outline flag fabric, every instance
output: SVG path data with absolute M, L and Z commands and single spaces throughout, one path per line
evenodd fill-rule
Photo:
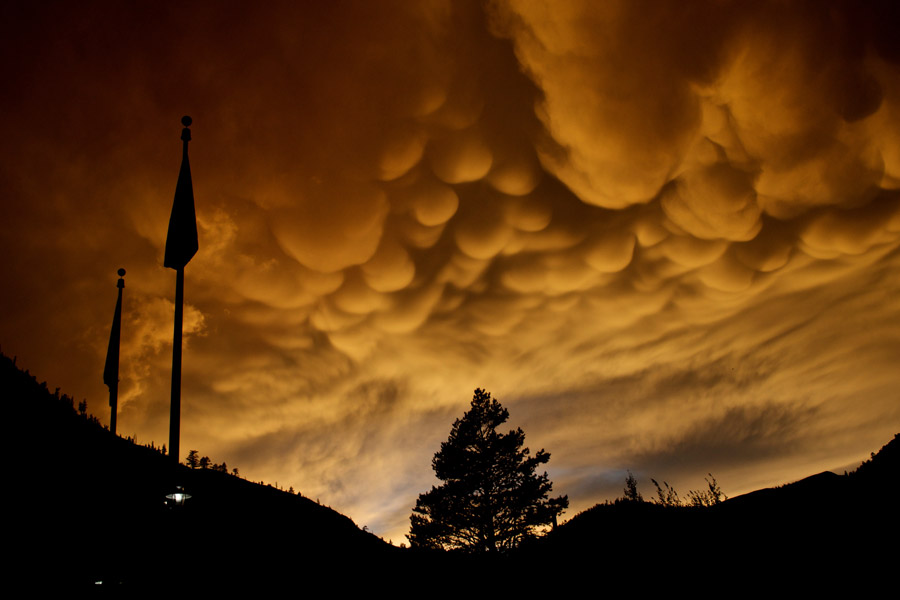
M 169 223 L 165 252 L 164 266 L 175 270 L 182 269 L 192 258 L 198 250 L 198 238 L 192 184 L 187 148 L 187 140 L 185 140 L 183 158 L 177 183 L 173 205 Z
M 119 358 L 121 323 L 122 301 L 122 295 L 120 290 L 115 310 L 110 336 L 105 366 L 103 376 L 103 382 L 111 388 L 118 384 Z

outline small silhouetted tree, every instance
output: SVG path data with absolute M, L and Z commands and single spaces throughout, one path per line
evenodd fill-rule
M 657 489 L 657 499 L 656 504 L 663 506 L 681 506 L 682 502 L 674 488 L 670 487 L 668 483 L 663 481 L 664 490 L 656 480 L 651 478 L 651 481 Z
M 687 495 L 689 504 L 696 507 L 703 506 L 711 506 L 722 502 L 728 498 L 721 490 L 714 476 L 708 472 L 710 478 L 705 480 L 708 486 L 708 490 L 699 491 L 695 490 L 690 490 Z
M 199 461 L 198 464 L 200 469 L 205 469 L 209 468 L 210 464 L 210 458 L 207 456 L 202 456 Z
M 198 452 L 195 450 L 190 450 L 186 458 L 186 464 L 192 469 L 196 469 L 199 464 Z
M 709 506 L 710 504 L 705 491 L 689 490 L 687 494 L 687 498 L 689 506 L 700 507 Z
M 727 499 L 727 496 L 723 493 L 714 476 L 710 473 L 708 473 L 710 479 L 705 479 L 708 486 L 708 496 L 712 504 L 718 504 Z
M 624 500 L 631 502 L 643 502 L 643 498 L 637 489 L 637 482 L 635 477 L 630 471 L 627 471 L 628 475 L 625 482 L 624 495 Z
M 524 434 L 521 428 L 502 434 L 495 429 L 508 420 L 508 411 L 485 391 L 476 388 L 470 410 L 454 422 L 449 438 L 434 456 L 432 465 L 438 478 L 445 483 L 419 496 L 411 518 L 409 541 L 413 547 L 456 549 L 475 552 L 508 551 L 552 524 L 554 520 L 568 505 L 567 496 L 548 498 L 552 485 L 546 472 L 538 476 L 536 467 L 549 461 L 550 454 L 541 449 L 532 457 L 528 448 L 523 448 Z

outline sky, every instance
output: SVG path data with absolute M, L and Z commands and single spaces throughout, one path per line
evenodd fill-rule
M 167 444 L 175 272 L 162 266 L 165 238 L 180 161 L 182 114 L 193 117 L 190 151 L 200 250 L 186 268 L 181 447 L 240 469 L 241 476 L 295 490 L 334 508 L 396 545 L 404 541 L 416 497 L 436 484 L 430 460 L 479 387 L 501 400 L 532 450 L 546 449 L 554 492 L 571 500 L 563 519 L 621 494 L 628 469 L 646 498 L 654 493 L 650 478 L 668 482 L 684 496 L 711 472 L 729 497 L 830 469 L 851 469 L 900 430 L 900 59 L 895 2 L 432 1 L 367 2 L 3 2 L 0 13 L 4 84 L 0 90 L 0 278 L 0 350 L 108 423 L 107 391 L 102 376 L 120 266 L 125 268 L 118 431 L 143 443 Z

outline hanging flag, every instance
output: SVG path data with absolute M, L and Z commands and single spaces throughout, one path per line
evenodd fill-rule
M 188 143 L 191 138 L 189 127 L 191 123 L 190 117 L 183 117 L 182 122 L 185 127 L 182 132 L 183 148 L 183 158 L 178 178 L 172 210 L 169 223 L 164 262 L 165 267 L 177 270 L 184 268 L 198 250 L 198 238 L 191 175 L 188 154 Z
M 106 361 L 103 377 L 103 381 L 109 388 L 109 404 L 111 411 L 109 430 L 116 435 L 119 359 L 121 324 L 122 302 L 124 283 L 123 278 L 126 272 L 124 268 L 120 268 L 118 272 L 119 278 L 117 283 L 118 295 L 110 336 Z
M 103 376 L 103 382 L 111 389 L 118 384 L 119 356 L 121 325 L 122 299 L 122 290 L 124 286 L 124 280 L 120 278 L 126 273 L 123 268 L 119 270 L 120 279 L 117 285 L 119 291 L 110 335 L 106 360 Z

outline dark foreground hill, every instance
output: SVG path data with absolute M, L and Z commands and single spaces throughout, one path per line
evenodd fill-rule
M 6 564 L 8 586 L 26 590 L 83 588 L 188 594 L 287 592 L 338 595 L 343 591 L 393 590 L 400 593 L 442 597 L 519 591 L 530 597 L 538 593 L 631 592 L 685 588 L 711 592 L 791 586 L 798 590 L 825 590 L 837 582 L 888 582 L 897 564 L 898 446 L 897 437 L 851 475 L 820 474 L 780 488 L 756 491 L 709 508 L 661 507 L 653 504 L 620 502 L 596 506 L 509 556 L 493 557 L 401 550 L 358 528 L 349 518 L 306 498 L 220 472 L 177 466 L 157 451 L 109 434 L 95 419 L 77 413 L 70 398 L 52 391 L 0 354 L 0 391 L 6 411 L 7 452 L 6 497 L 10 525 L 4 541 L 12 553 Z M 184 507 L 172 508 L 163 499 L 180 484 L 194 496 Z
M 900 557 L 900 433 L 852 474 L 838 475 L 827 471 L 781 487 L 755 491 L 709 507 L 666 507 L 647 502 L 618 501 L 595 506 L 522 549 L 522 562 L 595 573 L 599 569 L 627 588 L 650 582 L 659 589 L 702 584 L 707 590 L 804 591 L 835 589 L 879 589 L 879 585 L 895 581 Z
M 77 414 L 71 399 L 45 387 L 3 355 L 0 359 L 0 383 L 6 411 L 7 451 L 7 502 L 14 504 L 12 536 L 5 541 L 14 548 L 13 571 L 26 588 L 111 585 L 148 590 L 247 587 L 271 589 L 273 583 L 305 587 L 312 578 L 337 582 L 351 574 L 380 573 L 393 564 L 401 550 L 360 529 L 348 518 L 304 497 L 248 481 L 223 472 L 177 466 L 159 452 L 113 435 L 92 418 Z M 181 484 L 193 497 L 182 507 L 167 506 L 165 496 Z

